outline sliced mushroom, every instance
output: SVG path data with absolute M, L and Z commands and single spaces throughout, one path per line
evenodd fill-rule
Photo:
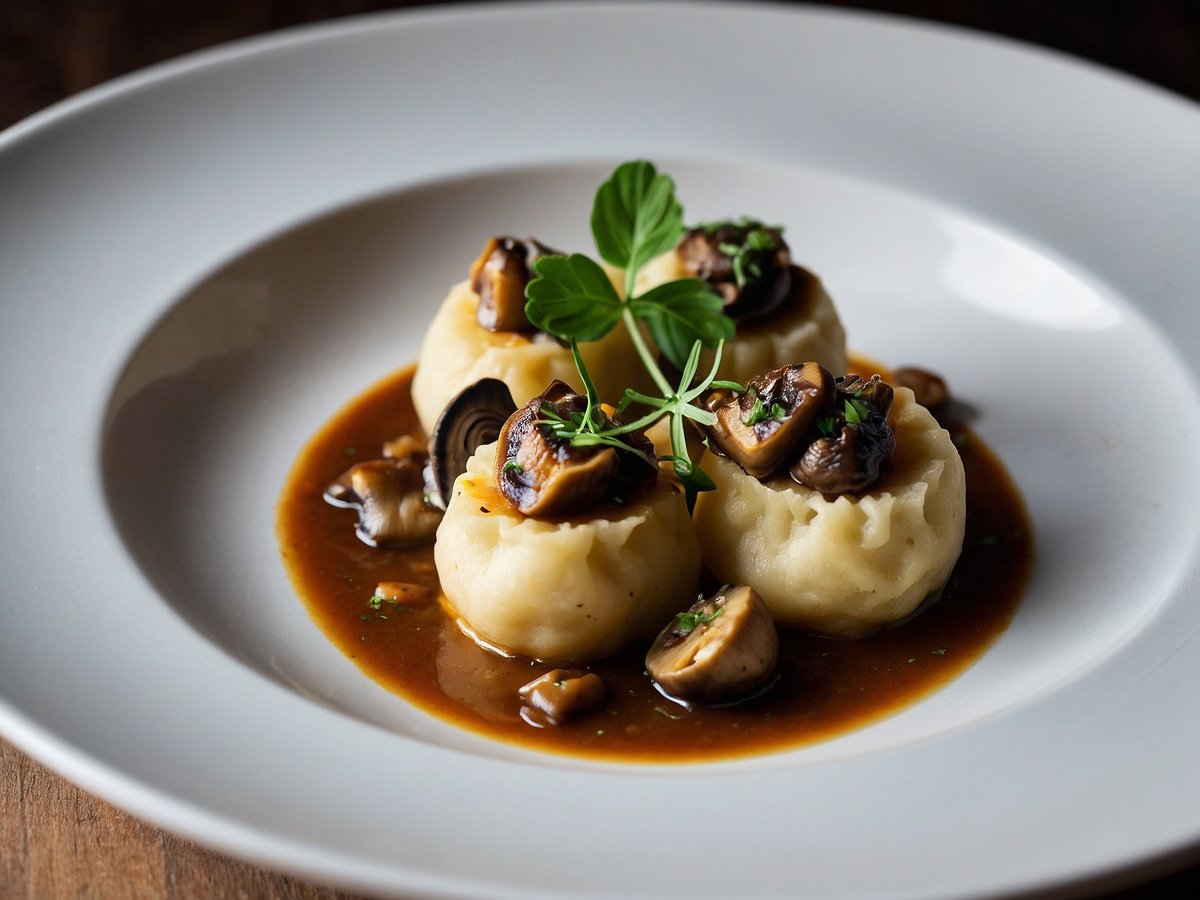
M 860 493 L 870 488 L 892 468 L 895 452 L 895 435 L 886 418 L 894 396 L 893 388 L 876 375 L 865 381 L 854 374 L 838 380 L 837 398 L 832 415 L 818 423 L 824 435 L 813 441 L 792 467 L 790 473 L 795 481 L 831 496 L 847 493 Z
M 426 504 L 422 462 L 419 458 L 408 457 L 403 459 L 379 459 L 358 463 L 345 472 L 326 489 L 325 499 L 334 505 L 358 509 L 357 533 L 361 540 L 373 547 L 414 545 L 432 540 L 442 517 L 442 511 Z
M 647 671 L 663 690 L 673 697 L 710 703 L 734 700 L 745 696 L 766 683 L 776 666 L 779 654 L 779 637 L 773 618 L 758 593 L 747 585 L 726 585 L 710 598 L 701 598 L 686 613 L 682 613 L 658 635 L 645 660 Z
M 626 500 L 643 485 L 652 484 L 657 477 L 657 467 L 647 461 L 653 459 L 653 445 L 640 433 L 623 435 L 622 440 L 639 451 L 640 455 L 604 445 L 576 446 L 555 436 L 550 425 L 555 419 L 571 421 L 586 412 L 587 399 L 556 379 L 547 390 L 513 414 L 504 425 L 499 438 L 495 477 L 501 493 L 523 514 L 531 516 L 563 516 L 590 510 L 607 501 Z M 602 413 L 607 427 L 617 423 Z
M 465 388 L 447 404 L 433 427 L 429 443 L 429 501 L 443 510 L 456 478 L 466 471 L 467 461 L 480 445 L 496 441 L 506 421 L 517 409 L 509 388 L 502 380 L 486 377 Z
M 774 369 L 749 381 L 746 391 L 728 398 L 714 409 L 718 421 L 710 429 L 710 434 L 722 452 L 734 459 L 751 476 L 762 479 L 768 478 L 788 460 L 819 415 L 828 410 L 835 392 L 833 376 L 816 362 Z
M 594 673 L 579 669 L 569 669 L 557 668 L 531 681 L 520 688 L 518 693 L 526 708 L 522 712 L 523 718 L 535 725 L 549 724 L 556 725 L 573 715 L 598 705 L 603 701 L 605 691 L 602 679 Z M 535 711 L 535 715 L 530 716 L 529 711 Z
M 677 253 L 686 271 L 710 283 L 725 302 L 725 312 L 738 322 L 769 315 L 784 301 L 791 289 L 790 251 L 779 230 L 750 219 L 737 222 L 725 222 L 694 228 L 686 233 L 677 247 Z
M 507 235 L 490 238 L 482 252 L 470 269 L 471 286 L 479 298 L 477 317 L 479 324 L 490 331 L 532 332 L 536 330 L 526 317 L 524 290 L 530 279 L 534 260 L 541 255 L 562 255 L 532 239 L 525 242 Z

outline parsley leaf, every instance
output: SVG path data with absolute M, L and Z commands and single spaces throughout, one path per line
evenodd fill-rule
M 595 197 L 591 218 L 591 228 L 601 257 L 612 265 L 629 270 L 638 270 L 651 259 L 673 248 L 683 230 L 683 209 L 674 196 L 674 181 L 667 175 L 658 173 L 652 163 L 645 161 L 634 161 L 621 164 L 600 187 Z
M 633 315 L 645 322 L 659 348 L 677 368 L 682 368 L 695 342 L 700 341 L 705 347 L 714 347 L 718 341 L 732 339 L 735 329 L 733 321 L 723 313 L 723 302 L 705 281 L 693 278 L 666 282 L 629 301 L 629 307 Z
M 532 324 L 541 330 L 561 338 L 592 341 L 601 339 L 614 327 L 621 316 L 622 302 L 606 273 L 596 262 L 581 254 L 567 256 L 542 256 L 533 263 L 536 276 L 526 287 L 526 314 Z

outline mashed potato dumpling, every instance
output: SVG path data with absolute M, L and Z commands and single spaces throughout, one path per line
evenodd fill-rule
M 819 278 L 807 269 L 792 265 L 793 284 L 791 294 L 780 309 L 762 318 L 738 323 L 735 338 L 725 344 L 718 377 L 743 383 L 756 374 L 788 364 L 812 360 L 835 373 L 847 371 L 846 335 L 832 299 Z M 636 291 L 640 294 L 666 281 L 690 277 L 677 253 L 672 251 L 651 261 L 639 274 Z M 711 365 L 711 352 L 707 352 L 704 359 Z M 707 372 L 706 364 L 702 362 L 700 371 Z
M 849 637 L 863 635 L 908 616 L 931 594 L 943 587 L 960 553 L 965 525 L 965 477 L 961 459 L 948 434 L 906 388 L 897 388 L 889 420 L 896 434 L 894 469 L 867 493 L 826 499 L 821 493 L 793 482 L 786 474 L 764 483 L 750 476 L 729 458 L 707 455 L 702 463 L 717 485 L 716 491 L 699 496 L 695 524 L 706 563 L 719 580 L 753 585 L 777 620 L 826 634 Z
M 630 503 L 585 517 L 546 520 L 520 515 L 497 490 L 494 478 L 496 444 L 481 446 L 456 482 L 435 544 L 435 558 L 444 594 L 467 628 L 479 639 L 506 652 L 554 662 L 583 662 L 611 655 L 636 639 L 652 637 L 676 612 L 687 608 L 696 596 L 701 554 L 679 485 L 664 477 Z
M 449 400 L 469 385 L 485 377 L 498 378 L 507 384 L 518 407 L 541 392 L 556 378 L 581 391 L 583 387 L 569 349 L 544 333 L 492 332 L 479 325 L 476 314 L 479 299 L 466 280 L 452 288 L 430 325 L 422 343 L 412 387 L 413 400 L 422 426 L 428 433 Z M 620 323 L 602 340 L 580 345 L 581 353 L 603 399 L 614 404 L 620 400 L 626 387 L 646 388 L 644 369 L 624 326 Z

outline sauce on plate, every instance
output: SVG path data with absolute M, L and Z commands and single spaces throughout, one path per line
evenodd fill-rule
M 462 632 L 438 602 L 415 606 L 369 603 L 379 582 L 405 582 L 438 592 L 432 545 L 407 550 L 371 549 L 355 536 L 356 511 L 330 506 L 322 491 L 353 463 L 380 456 L 380 445 L 402 433 L 421 434 L 410 398 L 411 366 L 383 380 L 345 406 L 308 442 L 290 472 L 278 508 L 278 530 L 284 561 L 295 588 L 318 626 L 369 678 L 431 714 L 490 737 L 535 749 L 600 759 L 635 762 L 704 761 L 777 751 L 824 740 L 893 714 L 942 686 L 979 658 L 1009 625 L 1032 567 L 1032 535 L 1022 501 L 999 460 L 968 427 L 949 425 L 966 468 L 967 518 L 963 552 L 942 594 L 905 622 L 866 638 L 847 640 L 819 637 L 780 627 L 781 650 L 777 681 L 759 697 L 728 707 L 682 706 L 658 692 L 643 670 L 645 648 L 588 666 L 605 681 L 605 704 L 560 726 L 537 728 L 521 718 L 518 688 L 553 667 L 526 659 L 500 657 L 481 648 Z

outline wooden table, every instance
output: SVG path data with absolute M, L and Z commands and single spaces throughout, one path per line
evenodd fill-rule
M 142 898 L 348 898 L 352 895 L 278 875 L 210 852 L 140 822 L 61 779 L 8 744 L 0 740 L 0 898 L 36 899 L 66 897 L 130 900 Z M 121 74 L 219 42 L 334 16 L 417 4 L 369 0 L 183 0 L 155 4 L 131 0 L 8 0 L 0 5 L 0 127 L 4 127 L 60 99 Z M 1120 13 L 1086 1 L 1049 3 L 1038 0 L 890 0 L 833 3 L 832 5 L 889 11 L 978 28 L 1049 46 L 1123 70 L 1200 101 L 1200 4 L 1186 0 L 1128 3 Z M 1102 883 L 1089 887 L 1092 895 L 1129 898 L 1200 897 L 1199 847 L 1159 867 L 1178 871 L 1113 894 Z

